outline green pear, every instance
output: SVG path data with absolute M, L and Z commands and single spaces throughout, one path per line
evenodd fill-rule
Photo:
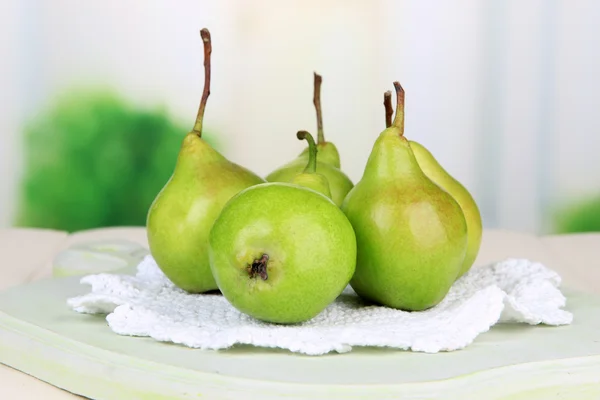
M 416 141 L 409 140 L 409 143 L 419 165 L 427 177 L 443 189 L 447 191 L 460 205 L 466 219 L 468 240 L 466 255 L 460 272 L 458 278 L 465 273 L 471 268 L 478 254 L 480 248 L 482 236 L 482 218 L 478 207 L 474 199 L 468 190 L 457 180 L 448 173 L 425 147 Z M 392 123 L 391 118 L 393 111 L 391 99 L 391 92 L 389 91 L 384 94 L 384 102 L 386 118 L 386 127 L 390 127 Z
M 331 198 L 331 193 L 328 181 L 323 175 L 316 172 L 317 156 L 318 151 L 314 139 L 311 134 L 306 131 L 299 131 L 296 137 L 300 140 L 307 140 L 310 149 L 308 162 L 306 167 L 303 172 L 298 174 L 292 179 L 291 183 L 312 189 L 323 194 L 329 198 Z
M 208 238 L 211 227 L 226 202 L 237 193 L 250 186 L 265 182 L 262 178 L 243 167 L 228 160 L 202 139 L 202 122 L 207 99 L 210 93 L 210 64 L 211 44 L 209 31 L 204 28 L 201 32 L 204 45 L 205 69 L 205 77 L 204 88 L 196 122 L 192 131 L 185 136 L 182 143 L 173 174 L 152 203 L 147 216 L 147 235 L 151 254 L 164 274 L 178 287 L 191 293 L 199 293 L 218 289 L 210 268 L 208 254 Z
M 357 237 L 357 263 L 355 273 L 350 283 L 358 295 L 373 302 L 397 309 L 416 311 L 424 310 L 436 305 L 445 297 L 460 271 L 465 256 L 467 244 L 467 226 L 463 212 L 455 199 L 426 176 L 419 166 L 410 145 L 404 136 L 404 91 L 398 82 L 394 82 L 397 95 L 397 111 L 393 124 L 380 133 L 369 156 L 362 178 L 350 192 L 341 207 L 353 226 Z
M 243 190 L 228 202 L 215 222 L 210 233 L 209 244 L 210 265 L 219 288 L 225 298 L 239 311 L 263 321 L 282 324 L 300 323 L 316 316 L 338 297 L 350 281 L 356 266 L 356 239 L 352 226 L 341 210 L 332 201 L 316 191 L 289 183 L 265 183 Z
M 316 110 L 318 135 L 317 140 L 317 148 L 319 155 L 319 159 L 316 167 L 316 171 L 324 176 L 328 181 L 333 201 L 340 207 L 346 195 L 352 189 L 353 184 L 349 177 L 340 170 L 340 162 L 339 153 L 335 145 L 331 142 L 327 142 L 324 137 L 321 106 L 320 101 L 320 90 L 322 81 L 322 77 L 315 73 L 314 76 L 314 96 L 313 101 Z M 306 147 L 298 157 L 278 168 L 265 177 L 268 182 L 290 182 L 298 174 L 304 171 L 309 158 L 310 147 Z
M 478 207 L 473 197 L 465 187 L 445 170 L 425 147 L 414 141 L 409 141 L 411 147 L 419 165 L 425 174 L 434 182 L 449 193 L 460 205 L 465 217 L 467 225 L 468 241 L 466 254 L 459 275 L 459 277 L 466 273 L 472 266 L 478 254 L 480 248 L 482 237 L 482 218 Z

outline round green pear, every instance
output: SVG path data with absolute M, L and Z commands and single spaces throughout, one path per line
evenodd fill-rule
M 300 323 L 316 316 L 338 297 L 348 284 L 354 272 L 356 263 L 356 238 L 350 222 L 339 208 L 329 199 L 316 191 L 289 183 L 264 183 L 241 191 L 228 202 L 213 225 L 209 238 L 209 254 L 212 273 L 222 294 L 239 311 L 263 321 L 282 324 Z
M 389 307 L 412 311 L 421 311 L 437 305 L 447 294 L 461 269 L 467 248 L 467 227 L 464 214 L 456 200 L 426 176 L 419 166 L 404 133 L 404 91 L 398 82 L 394 82 L 397 94 L 397 113 L 393 124 L 381 132 L 372 149 L 362 178 L 350 192 L 341 207 L 354 227 L 357 238 L 357 267 L 350 284 L 359 296 L 369 300 Z
M 265 182 L 262 178 L 247 169 L 228 160 L 202 139 L 202 122 L 207 99 L 210 92 L 210 60 L 211 46 L 209 30 L 203 29 L 201 33 L 204 44 L 205 70 L 205 78 L 204 89 L 196 121 L 192 131 L 184 137 L 173 174 L 153 202 L 148 212 L 147 221 L 147 234 L 150 251 L 160 269 L 177 287 L 192 293 L 200 293 L 217 289 L 217 285 L 210 269 L 208 254 L 208 237 L 212 224 L 227 201 L 240 191 L 253 185 Z

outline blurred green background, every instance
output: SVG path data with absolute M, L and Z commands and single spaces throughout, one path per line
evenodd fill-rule
M 555 232 L 560 233 L 591 232 L 596 232 L 600 231 L 600 194 L 596 196 L 586 196 L 575 200 L 565 205 L 554 214 L 554 227 Z
M 167 181 L 172 173 L 182 139 L 188 130 L 186 126 L 171 119 L 163 109 L 142 109 L 127 102 L 115 92 L 101 89 L 76 89 L 58 98 L 42 113 L 28 123 L 24 133 L 24 172 L 20 183 L 16 225 L 72 231 L 109 226 L 144 226 L 148 208 L 156 195 Z M 207 132 L 203 136 L 212 146 L 216 145 Z
M 373 141 L 384 126 L 382 96 L 399 79 L 406 90 L 406 136 L 425 145 L 442 165 L 471 191 L 481 210 L 484 227 L 542 234 L 600 231 L 600 120 L 597 116 L 600 105 L 600 47 L 597 42 L 600 2 L 594 0 L 529 2 L 506 0 L 447 2 L 384 1 L 279 2 L 274 0 L 216 2 L 197 0 L 138 2 L 57 0 L 49 2 L 26 0 L 3 2 L 0 24 L 4 40 L 0 53 L 0 228 L 18 225 L 73 231 L 107 226 L 144 225 L 148 207 L 173 170 L 181 140 L 193 124 L 203 84 L 201 27 L 209 27 L 213 40 L 211 96 L 207 108 L 204 136 L 231 160 L 263 176 L 297 155 L 303 146 L 295 137 L 296 130 L 317 128 L 312 100 L 313 70 L 323 75 L 322 99 L 325 134 L 339 148 L 344 172 L 355 182 L 361 178 Z
M 162 109 L 142 109 L 126 101 L 114 91 L 91 88 L 73 90 L 58 98 L 42 113 L 27 124 L 24 134 L 24 172 L 20 185 L 16 226 L 37 227 L 72 231 L 111 226 L 145 226 L 147 210 L 156 195 L 168 180 L 173 170 L 181 142 L 187 130 L 184 124 L 175 121 Z M 600 196 L 587 196 L 558 207 L 552 215 L 555 233 L 585 232 L 600 231 Z M 217 148 L 217 142 L 206 132 L 203 138 Z

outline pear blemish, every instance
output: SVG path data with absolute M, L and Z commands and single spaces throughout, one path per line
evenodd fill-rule
M 268 280 L 267 267 L 269 256 L 264 253 L 260 259 L 255 259 L 252 264 L 247 267 L 248 274 L 251 278 L 255 278 L 258 276 L 264 281 Z

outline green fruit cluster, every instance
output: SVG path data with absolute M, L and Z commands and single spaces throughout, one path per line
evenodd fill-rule
M 200 32 L 204 43 L 205 86 L 196 122 L 192 131 L 184 138 L 173 174 L 150 207 L 147 220 L 148 238 L 152 255 L 163 272 L 175 285 L 191 293 L 202 293 L 218 289 L 229 302 L 240 311 L 261 320 L 285 324 L 303 322 L 316 316 L 338 297 L 348 284 L 365 300 L 388 307 L 414 311 L 425 310 L 440 303 L 456 280 L 471 268 L 479 250 L 482 227 L 477 205 L 465 187 L 447 173 L 423 146 L 404 137 L 404 91 L 398 82 L 394 82 L 397 100 L 396 117 L 392 120 L 391 92 L 385 92 L 386 128 L 375 141 L 361 180 L 355 186 L 341 170 L 339 153 L 335 145 L 324 138 L 320 102 L 321 76 L 314 74 L 314 103 L 317 114 L 317 142 L 307 131 L 298 131 L 297 138 L 308 142 L 307 148 L 294 160 L 275 170 L 264 179 L 227 159 L 202 139 L 202 121 L 210 87 L 210 57 L 212 50 L 209 31 L 204 29 Z

